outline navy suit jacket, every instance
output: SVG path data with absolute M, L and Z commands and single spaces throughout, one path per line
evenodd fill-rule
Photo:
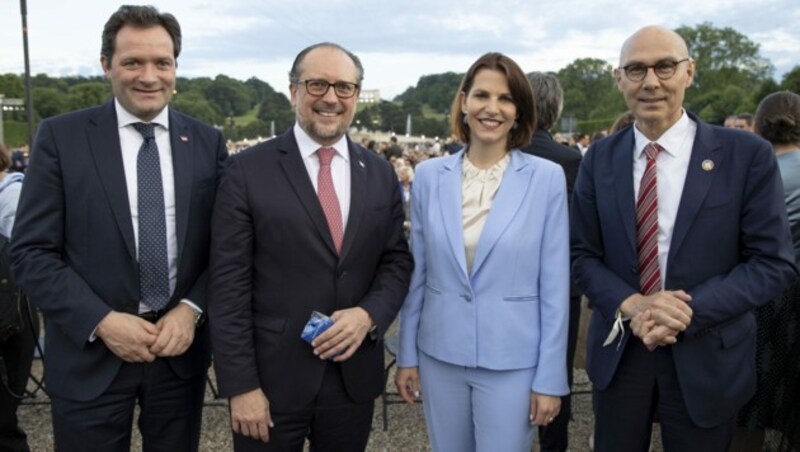
M 10 251 L 15 279 L 46 317 L 46 385 L 51 394 L 71 400 L 86 401 L 101 395 L 116 375 L 122 363 L 100 339 L 90 342 L 89 338 L 100 321 L 112 310 L 136 314 L 139 307 L 138 265 L 114 102 L 48 119 L 39 126 L 20 199 Z M 210 221 L 219 171 L 227 154 L 221 133 L 207 125 L 170 109 L 169 127 L 174 169 L 178 258 L 177 280 L 167 310 L 184 297 L 206 310 L 206 274 L 210 236 Z M 168 359 L 177 376 L 187 378 L 206 371 L 210 360 L 210 346 L 205 327 L 196 333 L 193 344 L 183 355 Z
M 318 393 L 327 364 L 312 353 L 313 348 L 299 337 L 313 310 L 329 315 L 334 311 L 359 306 L 370 314 L 377 327 L 376 339 L 367 336 L 355 354 L 340 364 L 344 385 L 350 398 L 357 403 L 372 401 L 384 389 L 382 337 L 396 316 L 406 294 L 413 264 L 402 229 L 404 215 L 399 183 L 391 164 L 348 139 L 351 177 L 351 203 L 340 256 L 336 252 L 324 213 L 301 156 L 292 129 L 282 135 L 244 151 L 231 158 L 222 178 L 213 216 L 209 298 L 209 320 L 211 324 L 215 368 L 221 396 L 231 397 L 260 387 L 269 399 L 271 410 L 286 412 L 304 408 Z
M 796 275 L 779 171 L 770 144 L 753 134 L 707 125 L 690 113 L 690 118 L 698 124 L 683 192 L 673 230 L 664 286 L 666 290 L 683 289 L 691 295 L 692 322 L 673 347 L 673 356 L 681 388 L 690 417 L 700 427 L 712 427 L 730 418 L 754 394 L 756 327 L 753 309 L 776 297 Z M 633 178 L 634 133 L 631 127 L 593 144 L 582 162 L 573 198 L 572 257 L 575 278 L 591 302 L 593 310 L 587 341 L 587 369 L 595 386 L 603 390 L 610 384 L 630 334 L 626 334 L 621 344 L 602 345 L 611 330 L 616 311 L 624 299 L 639 291 L 637 264 Z

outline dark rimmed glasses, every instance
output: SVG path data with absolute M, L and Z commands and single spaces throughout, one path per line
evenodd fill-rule
M 677 61 L 665 60 L 660 61 L 653 65 L 646 65 L 642 63 L 633 63 L 622 67 L 622 69 L 629 80 L 633 82 L 640 82 L 645 78 L 650 68 L 652 68 L 656 76 L 662 80 L 667 80 L 673 77 L 677 70 L 677 66 L 682 63 L 690 60 L 690 58 L 686 58 Z
M 298 84 L 304 84 L 307 92 L 312 95 L 317 96 L 324 96 L 332 86 L 335 93 L 339 98 L 345 99 L 353 97 L 358 91 L 359 85 L 355 83 L 340 81 L 332 83 L 321 79 L 311 79 L 309 80 L 302 80 L 295 82 Z

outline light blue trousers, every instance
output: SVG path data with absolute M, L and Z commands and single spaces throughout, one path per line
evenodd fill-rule
M 530 452 L 535 432 L 529 421 L 532 382 L 536 368 L 500 371 L 454 365 L 438 360 L 420 351 L 419 356 L 420 379 L 424 411 L 433 452 Z

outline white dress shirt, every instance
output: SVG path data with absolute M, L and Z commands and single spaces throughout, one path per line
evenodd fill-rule
M 154 132 L 159 155 L 164 197 L 167 239 L 167 249 L 170 293 L 174 292 L 176 284 L 177 268 L 177 254 L 175 187 L 172 155 L 169 131 L 169 116 L 167 106 L 150 122 L 156 125 Z M 140 148 L 144 140 L 142 136 L 131 124 L 143 122 L 122 107 L 116 98 L 115 103 L 126 183 L 138 260 L 138 192 L 137 161 Z M 140 313 L 146 312 L 152 309 L 140 302 L 139 309 Z M 190 301 L 185 299 L 180 301 L 187 303 L 197 311 L 202 311 Z
M 347 138 L 344 136 L 331 146 L 325 146 L 334 148 L 336 152 L 331 162 L 331 173 L 334 187 L 339 203 L 342 218 L 343 232 L 346 232 L 351 196 L 351 176 Z M 320 165 L 316 152 L 323 146 L 313 140 L 296 122 L 293 131 L 302 158 L 314 189 L 318 194 L 318 176 Z
M 664 149 L 657 156 L 658 227 L 658 260 L 662 284 L 666 281 L 667 260 L 669 253 L 674 226 L 685 182 L 697 128 L 695 124 L 683 110 L 681 118 L 655 141 Z M 651 141 L 634 126 L 634 136 L 635 140 L 633 164 L 633 178 L 635 199 L 638 199 L 639 186 L 646 167 L 647 158 L 643 150 Z

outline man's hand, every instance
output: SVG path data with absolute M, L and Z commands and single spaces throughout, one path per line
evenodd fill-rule
M 561 397 L 545 395 L 531 392 L 530 414 L 529 419 L 532 426 L 546 426 L 559 414 L 561 405 Z
M 682 289 L 675 291 L 662 291 L 646 296 L 639 294 L 634 294 L 623 301 L 619 308 L 623 315 L 632 319 L 648 310 L 655 325 L 662 325 L 672 330 L 683 331 L 691 324 L 692 310 L 689 306 L 692 297 Z
M 333 361 L 340 362 L 350 358 L 360 346 L 373 323 L 372 319 L 366 310 L 360 307 L 354 307 L 333 312 L 330 318 L 334 320 L 333 325 L 321 335 L 314 339 L 311 344 L 314 348 L 314 354 L 323 359 L 334 357 Z
M 124 361 L 129 362 L 153 362 L 157 356 L 150 351 L 150 347 L 155 343 L 158 335 L 158 329 L 155 325 L 134 315 L 112 311 L 103 318 L 98 325 L 95 332 L 96 336 L 102 340 L 112 353 Z
M 188 349 L 194 339 L 195 329 L 195 318 L 193 309 L 188 305 L 184 303 L 179 303 L 165 314 L 155 325 L 158 330 L 158 336 L 156 341 L 150 348 L 150 352 L 159 357 L 168 357 L 181 355 Z
M 653 318 L 650 310 L 647 310 L 642 313 L 636 315 L 631 321 L 630 325 L 633 334 L 641 339 L 648 350 L 653 351 L 658 346 L 672 345 L 677 342 L 677 335 L 679 331 L 671 329 L 662 325 L 657 325 Z
M 410 404 L 420 397 L 420 387 L 418 367 L 412 367 L 410 368 L 398 368 L 395 375 L 395 384 L 399 394 L 403 400 Z
M 235 433 L 261 441 L 265 443 L 269 441 L 269 428 L 274 427 L 269 409 L 269 401 L 263 392 L 260 388 L 230 398 L 231 423 L 232 429 Z

